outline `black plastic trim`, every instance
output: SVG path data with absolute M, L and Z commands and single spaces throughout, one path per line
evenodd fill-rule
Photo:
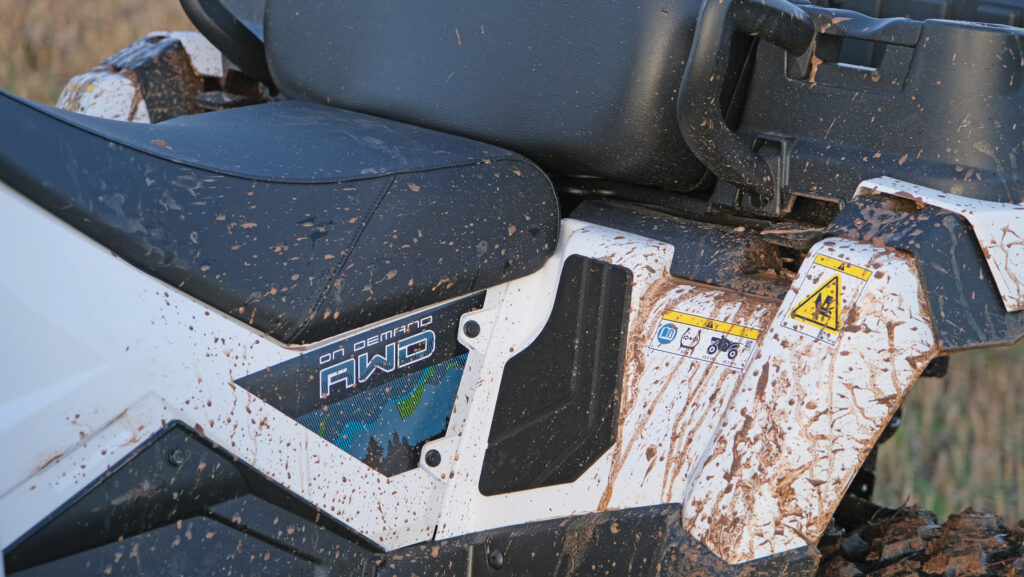
M 317 565 L 353 572 L 362 565 L 366 556 L 378 551 L 372 543 L 337 522 L 180 422 L 172 422 L 37 526 L 4 551 L 4 566 L 9 575 L 97 575 L 313 574 Z
M 675 247 L 669 273 L 675 277 L 735 290 L 745 293 L 781 300 L 790 287 L 791 279 L 787 274 L 783 274 L 782 249 L 766 241 L 764 236 L 754 230 L 737 231 L 737 227 L 702 222 L 676 217 L 634 206 L 628 206 L 606 201 L 584 201 L 571 214 L 572 218 L 628 232 L 670 244 Z
M 685 71 L 680 84 L 676 111 L 679 128 L 690 149 L 716 176 L 752 192 L 755 205 L 759 207 L 776 195 L 776 178 L 766 161 L 754 154 L 749 146 L 729 129 L 722 113 L 722 98 L 734 36 L 741 34 L 759 37 L 794 54 L 804 53 L 814 37 L 815 29 L 808 15 L 797 6 L 785 0 L 708 0 L 703 6 L 697 24 L 697 30 Z
M 847 205 L 825 233 L 865 242 L 878 242 L 911 253 L 915 256 L 928 301 L 932 323 L 942 352 L 947 353 L 966 349 L 1014 344 L 1024 335 L 1024 311 L 1010 312 L 1006 310 L 975 233 L 967 221 L 958 215 L 930 206 L 919 208 L 906 200 L 878 197 L 858 197 Z
M 682 528 L 679 504 L 635 508 L 511 526 L 377 554 L 352 543 L 323 524 L 309 523 L 246 497 L 219 505 L 209 515 L 194 517 L 33 567 L 7 568 L 12 577 L 67 575 L 94 577 L 141 575 L 152 576 L 260 575 L 324 575 L 355 577 L 445 577 L 499 575 L 512 577 L 546 575 L 569 576 L 597 575 L 620 576 L 679 577 L 708 574 L 717 577 L 811 577 L 815 573 L 820 553 L 808 546 L 734 565 L 727 564 Z
M 818 551 L 805 547 L 739 564 L 729 565 L 688 534 L 682 526 L 679 505 L 661 505 L 573 517 L 503 528 L 439 542 L 410 547 L 396 551 L 378 561 L 375 577 L 490 575 L 511 576 L 603 576 L 690 577 L 702 575 L 720 577 L 810 577 L 816 572 Z
M 479 483 L 481 494 L 492 495 L 572 482 L 613 445 L 616 437 L 623 359 L 628 327 L 632 274 L 629 269 L 573 254 L 565 261 L 550 318 L 533 343 L 509 360 L 504 369 Z
M 773 218 L 787 216 L 799 196 L 843 203 L 850 201 L 860 182 L 883 175 L 967 197 L 1006 203 L 1019 203 L 1024 197 L 1024 170 L 1019 160 L 1024 149 L 1019 129 L 1024 113 L 1024 92 L 1018 79 L 1024 76 L 1024 61 L 1000 55 L 1018 52 L 1024 40 L 1024 29 L 939 20 L 875 19 L 850 11 L 804 6 L 819 32 L 810 49 L 798 57 L 766 42 L 759 45 L 743 118 L 736 133 L 745 145 L 769 156 L 785 178 L 777 182 L 781 195 L 760 213 Z M 753 209 L 738 197 L 736 187 L 718 181 L 710 210 Z M 930 9 L 944 5 L 945 1 L 912 3 Z
M 244 73 L 266 85 L 273 93 L 277 90 L 268 67 L 263 41 L 247 26 L 218 0 L 181 0 L 182 8 L 199 31 L 230 60 L 238 66 Z

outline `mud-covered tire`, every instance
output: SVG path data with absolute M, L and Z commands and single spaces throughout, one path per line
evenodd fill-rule
M 933 513 L 913 508 L 897 509 L 880 509 L 874 517 L 856 529 L 845 531 L 833 530 L 823 538 L 818 547 L 822 555 L 817 577 L 891 577 L 904 576 L 953 577 L 989 575 L 1003 577 L 1024 577 L 1024 521 L 1008 528 L 998 516 L 967 511 L 951 517 L 940 526 Z

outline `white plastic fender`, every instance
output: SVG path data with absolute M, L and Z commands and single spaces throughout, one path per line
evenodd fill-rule
M 440 451 L 443 464 L 385 477 L 236 385 L 232 381 L 367 328 L 305 347 L 287 347 L 136 269 L 0 183 L 0 234 L 10 249 L 1 255 L 0 304 L 7 328 L 1 332 L 0 447 L 0 547 L 7 547 L 172 420 L 179 420 L 387 550 L 497 527 L 607 510 L 678 502 L 685 529 L 727 562 L 738 563 L 816 542 L 863 459 L 913 382 L 936 351 L 922 290 L 909 256 L 859 243 L 830 238 L 815 246 L 782 303 L 671 277 L 672 245 L 571 219 L 564 220 L 557 252 L 539 272 L 488 290 L 483 308 L 462 316 L 480 323 L 479 337 L 461 340 L 470 351 L 447 433 L 423 447 Z M 574 253 L 631 268 L 634 279 L 616 443 L 574 482 L 498 496 L 482 496 L 477 486 L 504 363 L 535 340 L 551 313 L 563 261 Z

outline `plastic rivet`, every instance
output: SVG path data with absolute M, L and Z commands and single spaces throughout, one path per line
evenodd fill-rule
M 497 549 L 492 549 L 489 553 L 487 557 L 488 563 L 491 568 L 495 569 L 499 569 L 503 566 L 504 562 L 503 555 L 501 551 Z
M 174 449 L 169 453 L 168 457 L 169 463 L 176 467 L 180 466 L 184 463 L 185 457 L 184 452 L 180 449 Z
M 433 467 L 437 467 L 441 462 L 441 455 L 436 449 L 431 449 L 426 453 L 425 457 L 425 461 L 428 466 Z

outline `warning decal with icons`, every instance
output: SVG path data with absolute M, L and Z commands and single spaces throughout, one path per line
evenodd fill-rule
M 833 333 L 839 333 L 839 312 L 842 306 L 841 299 L 841 276 L 837 274 L 815 290 L 789 313 L 792 318 L 811 324 Z
M 653 349 L 674 355 L 737 369 L 743 369 L 749 360 L 761 333 L 760 329 L 717 320 L 687 312 L 669 309 L 662 314 L 662 321 L 649 346 Z
M 843 320 L 846 314 L 859 298 L 871 274 L 867 269 L 829 256 L 818 254 L 815 258 L 805 279 L 798 289 L 796 303 L 783 320 L 781 326 L 802 334 L 834 345 L 843 327 Z M 815 282 L 807 282 L 813 278 Z

